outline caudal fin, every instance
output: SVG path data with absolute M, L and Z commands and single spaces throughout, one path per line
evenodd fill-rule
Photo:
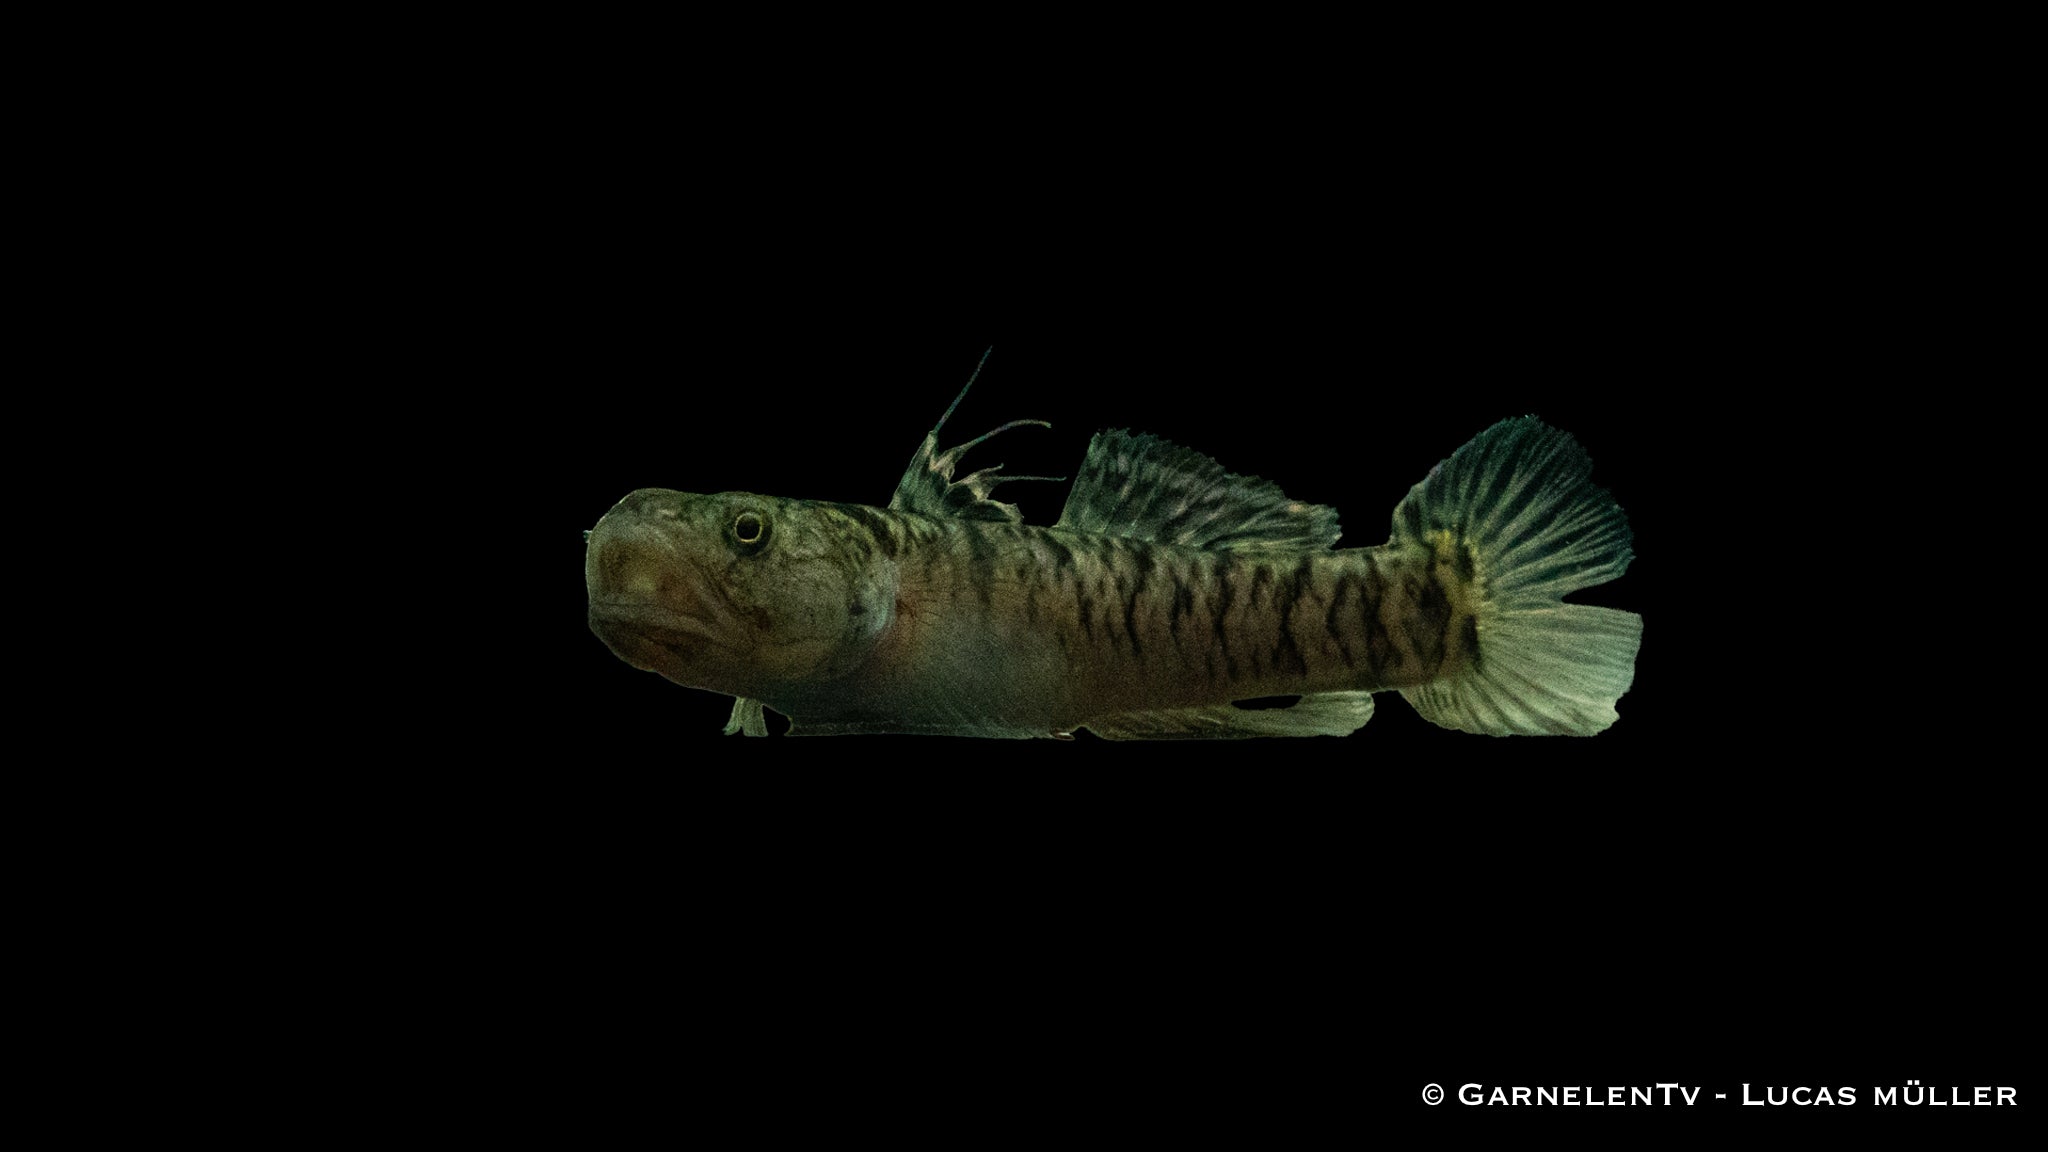
M 1570 436 L 1529 417 L 1501 421 L 1467 443 L 1411 490 L 1394 513 L 1394 541 L 1433 547 L 1447 542 L 1472 561 L 1467 600 L 1474 613 L 1478 653 L 1454 676 L 1401 692 L 1424 717 L 1439 725 L 1483 734 L 1595 734 L 1616 721 L 1615 702 L 1630 688 L 1642 627 L 1641 616 L 1617 609 L 1563 603 L 1564 595 L 1620 577 L 1632 558 L 1631 535 L 1624 515 L 1610 493 L 1588 481 L 1591 459 Z

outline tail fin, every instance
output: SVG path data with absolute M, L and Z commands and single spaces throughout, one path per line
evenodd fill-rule
M 1529 417 L 1501 421 L 1463 446 L 1410 491 L 1394 513 L 1394 542 L 1429 547 L 1448 541 L 1471 560 L 1472 578 L 1466 594 L 1475 616 L 1478 655 L 1448 679 L 1401 691 L 1413 707 L 1437 725 L 1478 733 L 1593 735 L 1616 721 L 1615 702 L 1631 686 L 1642 626 L 1640 615 L 1615 609 L 1562 603 L 1566 594 L 1620 577 L 1633 556 L 1627 518 L 1609 493 L 1588 481 L 1591 459 L 1570 436 Z

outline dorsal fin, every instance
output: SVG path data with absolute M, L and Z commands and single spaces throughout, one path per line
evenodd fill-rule
M 988 356 L 986 352 L 974 372 L 915 453 L 888 505 L 889 509 L 942 517 L 1020 522 L 1022 517 L 1016 506 L 991 499 L 994 486 L 1007 481 L 1057 479 L 1047 477 L 998 475 L 1000 464 L 954 479 L 956 465 L 968 450 L 1002 432 L 1023 425 L 1052 426 L 1043 420 L 1017 420 L 1003 425 L 983 435 L 939 453 L 937 435 L 972 385 Z
M 1147 434 L 1132 435 L 1126 429 L 1099 432 L 1092 440 L 1057 527 L 1189 547 L 1328 550 L 1341 534 L 1337 513 L 1329 507 L 1292 501 L 1271 481 L 1232 474 L 1208 456 Z

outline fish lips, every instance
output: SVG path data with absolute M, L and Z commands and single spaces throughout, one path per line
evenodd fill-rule
M 591 599 L 587 621 L 592 632 L 618 657 L 636 668 L 672 676 L 681 673 L 690 662 L 690 656 L 711 639 L 703 623 L 686 614 L 639 599 Z
M 704 664 L 705 647 L 720 647 L 716 630 L 719 613 L 707 599 L 701 576 L 687 560 L 664 520 L 615 509 L 590 534 L 586 567 L 589 627 L 615 655 L 636 668 L 657 672 L 680 683 L 690 683 L 689 669 Z

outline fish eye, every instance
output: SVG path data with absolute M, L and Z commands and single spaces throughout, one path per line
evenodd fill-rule
M 760 515 L 751 511 L 742 511 L 736 517 L 732 526 L 733 537 L 740 544 L 750 549 L 759 547 L 765 540 L 767 533 L 767 525 Z

